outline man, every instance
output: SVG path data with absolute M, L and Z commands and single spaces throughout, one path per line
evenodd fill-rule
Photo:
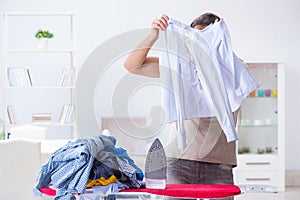
M 184 126 L 188 145 L 186 149 L 180 153 L 177 151 L 176 142 L 171 143 L 167 153 L 168 158 L 167 181 L 169 183 L 194 184 L 233 184 L 233 178 L 232 169 L 236 164 L 236 145 L 235 141 L 227 142 L 224 132 L 220 126 L 216 117 L 204 117 L 202 118 L 195 118 L 184 120 Z M 129 72 L 140 75 L 151 77 L 160 77 L 159 65 L 160 61 L 158 57 L 154 57 L 148 56 L 149 51 L 153 45 L 157 40 L 159 36 L 159 31 L 166 31 L 168 26 L 169 16 L 163 15 L 159 18 L 154 20 L 151 25 L 152 31 L 136 49 L 130 53 L 125 61 L 124 66 Z M 217 15 L 210 13 L 206 13 L 195 19 L 191 24 L 191 27 L 196 29 L 201 30 L 212 24 L 221 20 Z M 178 131 L 178 123 L 173 123 L 170 134 L 175 135 Z M 235 123 L 236 121 L 238 109 L 232 111 L 234 120 Z

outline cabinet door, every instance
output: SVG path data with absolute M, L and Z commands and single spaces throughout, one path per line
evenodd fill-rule
M 278 148 L 278 105 L 278 86 L 277 88 L 278 80 L 278 71 L 277 64 L 248 64 L 250 70 L 260 85 L 259 89 L 250 94 L 248 98 L 243 102 L 239 115 L 238 129 L 239 139 L 238 146 L 240 154 L 244 153 L 261 154 L 273 154 L 277 152 Z
M 250 185 L 254 184 L 259 185 L 265 185 L 276 186 L 278 183 L 278 176 L 277 171 L 261 171 L 257 172 L 251 171 L 253 172 L 243 171 L 236 171 L 236 177 L 235 181 L 242 185 Z

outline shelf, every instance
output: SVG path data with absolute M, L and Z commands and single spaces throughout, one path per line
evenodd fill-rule
M 3 29 L 4 27 L 4 43 L 3 47 L 4 59 L 4 70 L 6 71 L 4 79 L 4 108 L 4 114 L 5 128 L 8 132 L 11 127 L 15 127 L 27 125 L 47 126 L 47 134 L 52 138 L 66 137 L 65 139 L 75 138 L 76 134 L 76 125 L 72 117 L 74 117 L 74 101 L 73 94 L 75 87 L 78 48 L 77 47 L 77 16 L 71 12 L 9 12 L 4 14 Z M 55 40 L 51 47 L 46 49 L 41 49 L 36 46 L 38 41 L 33 34 L 41 25 L 45 26 L 56 27 L 55 38 L 50 40 Z M 44 110 L 50 111 L 53 115 L 52 121 L 33 121 L 27 117 L 27 113 L 38 113 Z M 67 107 L 67 113 L 68 119 L 62 120 L 61 115 L 66 105 L 72 105 L 72 111 Z M 25 27 L 24 34 L 16 40 L 20 23 Z M 31 74 L 35 77 L 33 85 Z M 14 117 L 17 112 L 17 119 Z
M 78 51 L 74 49 L 47 49 L 43 50 L 37 49 L 9 49 L 8 48 L 7 53 L 74 53 Z
M 56 12 L 43 13 L 39 13 L 23 12 L 17 12 L 19 13 L 13 12 L 9 12 L 4 15 L 6 16 L 72 16 L 75 14 L 73 13 L 68 12 L 64 13 Z
M 54 89 L 52 90 L 56 89 L 61 90 L 69 89 L 71 90 L 75 88 L 73 87 L 65 87 L 49 86 L 34 86 L 30 87 L 30 86 L 28 87 L 7 87 L 7 89 L 29 89 L 27 90 L 36 89 L 43 89 L 41 90 L 48 89 Z
M 261 156 L 268 157 L 275 157 L 277 156 L 277 152 L 275 151 L 271 153 L 265 153 L 261 154 L 250 152 L 251 153 L 236 154 L 240 157 L 246 158 L 249 157 L 258 156 L 263 157 Z
M 247 97 L 247 99 L 275 99 L 279 97 L 277 96 L 267 96 L 261 97 L 255 96 L 257 97 Z
M 276 128 L 279 126 L 277 124 L 273 124 L 271 125 L 238 125 L 238 128 L 252 128 L 263 127 L 267 127 L 265 128 L 270 127 Z
M 252 157 L 250 158 L 254 159 L 253 156 L 258 157 L 256 158 L 264 157 L 268 157 L 273 158 L 277 156 L 277 151 L 275 151 L 271 153 L 264 153 L 260 154 L 251 152 L 249 153 L 241 153 L 237 154 L 241 159 L 245 159 L 249 157 Z
M 10 124 L 7 126 L 14 127 L 23 126 L 27 125 L 31 125 L 44 126 L 73 126 L 76 124 L 72 123 L 68 123 L 64 124 L 60 123 L 20 123 L 16 124 Z

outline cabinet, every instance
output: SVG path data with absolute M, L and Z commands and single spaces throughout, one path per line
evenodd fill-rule
M 248 63 L 248 67 L 260 85 L 259 89 L 251 93 L 243 103 L 238 116 L 237 129 L 239 139 L 237 147 L 237 154 L 238 165 L 234 170 L 235 183 L 239 185 L 246 184 L 268 185 L 273 186 L 279 191 L 284 191 L 285 185 L 285 98 L 285 84 L 284 65 L 280 63 Z
M 73 118 L 75 111 L 73 100 L 74 84 L 76 77 L 77 58 L 76 39 L 76 16 L 72 13 L 6 13 L 4 16 L 4 77 L 5 97 L 4 104 L 6 133 L 13 127 L 24 125 L 33 124 L 47 127 L 47 139 L 70 139 L 76 137 L 75 131 L 76 127 Z M 37 44 L 38 40 L 34 36 L 39 29 L 48 30 L 54 34 L 54 38 L 49 39 L 47 48 L 40 49 Z M 64 116 L 62 116 L 64 108 L 65 108 Z

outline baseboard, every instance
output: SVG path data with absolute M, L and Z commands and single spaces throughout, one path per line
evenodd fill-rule
M 286 186 L 289 187 L 300 187 L 300 171 L 286 171 Z

